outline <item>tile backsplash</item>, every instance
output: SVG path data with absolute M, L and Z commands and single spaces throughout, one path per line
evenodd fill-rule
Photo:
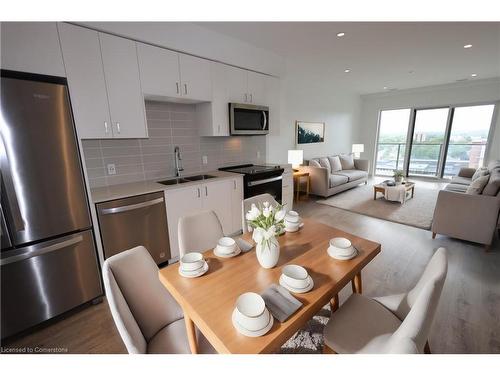
M 236 137 L 200 137 L 195 119 L 196 105 L 165 102 L 146 101 L 146 113 L 149 139 L 118 139 L 86 140 L 82 141 L 87 170 L 91 187 L 100 187 L 138 181 L 158 179 L 175 176 L 173 147 L 179 146 L 181 151 L 184 174 L 209 171 L 225 166 L 244 163 L 265 163 L 266 142 L 264 136 Z M 115 164 L 116 174 L 110 176 L 107 171 L 107 164 Z M 207 157 L 207 164 L 203 164 L 202 159 L 203 155 Z

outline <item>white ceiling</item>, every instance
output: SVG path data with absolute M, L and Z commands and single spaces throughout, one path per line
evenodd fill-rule
M 271 51 L 286 58 L 288 64 L 298 64 L 311 70 L 329 76 L 327 80 L 337 79 L 341 83 L 362 94 L 384 91 L 384 86 L 400 89 L 450 83 L 465 79 L 471 79 L 471 73 L 477 73 L 477 79 L 500 77 L 500 23 L 457 22 L 439 23 L 397 23 L 381 22 L 373 23 L 313 22 L 211 22 L 197 24 Z M 339 38 L 335 35 L 339 32 L 345 32 L 346 36 Z M 463 49 L 464 44 L 473 44 L 471 49 Z M 350 73 L 343 73 L 346 68 L 352 69 Z

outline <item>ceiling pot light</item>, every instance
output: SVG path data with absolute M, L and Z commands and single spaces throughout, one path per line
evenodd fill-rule
M 341 37 L 345 36 L 345 33 L 344 32 L 340 32 L 336 34 L 338 36 L 336 37 Z
M 389 88 L 386 86 L 384 86 L 383 89 L 386 90 Z
M 346 73 L 348 73 L 352 70 L 348 69 L 345 69 L 344 72 Z
M 472 47 L 472 44 L 467 44 L 463 46 L 464 49 L 468 49 Z
M 477 77 L 477 74 L 476 73 L 472 73 L 471 76 L 472 77 Z

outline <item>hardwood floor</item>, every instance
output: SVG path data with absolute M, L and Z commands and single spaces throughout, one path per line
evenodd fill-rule
M 382 252 L 363 271 L 363 293 L 369 297 L 405 291 L 413 286 L 436 248 L 443 246 L 448 249 L 449 265 L 447 278 L 430 339 L 430 345 L 433 353 L 500 353 L 500 242 L 497 235 L 489 253 L 485 253 L 482 246 L 439 235 L 433 240 L 429 231 L 382 220 L 315 203 L 313 196 L 309 201 L 302 201 L 294 206 L 302 215 L 382 244 Z M 2 347 L 58 347 L 67 348 L 69 353 L 126 353 L 112 319 L 105 299 L 101 304 L 90 306 L 57 322 L 28 335 L 3 343 Z M 352 292 L 350 285 L 339 294 L 341 305 Z M 435 183 L 437 188 L 442 185 Z

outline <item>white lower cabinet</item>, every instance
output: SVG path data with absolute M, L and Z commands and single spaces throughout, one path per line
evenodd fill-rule
M 197 185 L 193 185 L 165 191 L 167 216 L 168 223 L 171 257 L 175 259 L 179 257 L 178 227 L 179 219 L 186 215 L 204 210 L 211 210 L 215 211 L 222 225 L 225 236 L 241 230 L 241 206 L 243 198 L 243 186 L 242 177 L 237 176 L 233 179 L 217 179 Z

